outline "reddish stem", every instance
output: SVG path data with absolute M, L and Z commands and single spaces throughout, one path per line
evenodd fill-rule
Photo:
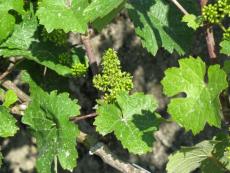
M 95 117 L 96 116 L 98 115 L 96 113 L 92 113 L 87 115 L 81 116 L 75 116 L 70 118 L 70 121 L 77 122 L 81 120 L 82 120 Z
M 98 72 L 98 68 L 96 59 L 94 55 L 93 49 L 90 41 L 89 35 L 85 36 L 81 36 L 81 39 L 84 46 L 86 50 L 87 55 L 89 60 L 90 65 L 93 75 L 96 75 Z
M 213 31 L 213 30 L 212 26 L 208 25 L 206 26 L 205 27 L 206 43 L 207 45 L 209 56 L 213 64 L 214 63 L 216 62 L 217 54 L 216 56 L 215 41 Z M 202 9 L 208 2 L 208 0 L 200 0 L 201 12 L 202 10 Z

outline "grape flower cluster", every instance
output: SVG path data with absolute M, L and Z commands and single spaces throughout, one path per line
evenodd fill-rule
M 203 7 L 202 11 L 202 15 L 206 21 L 207 21 L 212 24 L 217 24 L 221 22 L 225 17 L 225 16 L 230 17 L 230 0 L 218 0 L 217 2 L 213 4 L 209 4 Z
M 73 77 L 74 76 L 78 76 L 79 77 L 85 75 L 87 71 L 88 67 L 86 65 L 79 62 L 75 63 L 74 63 L 71 68 L 72 72 Z
M 85 74 L 86 74 L 88 67 L 86 64 L 79 62 L 73 62 L 72 57 L 72 56 L 71 52 L 63 52 L 65 53 L 61 53 L 58 57 L 58 63 L 63 64 L 61 65 L 69 66 L 71 69 L 73 77 L 74 76 L 79 77 L 84 75 Z
M 108 49 L 102 58 L 102 65 L 103 71 L 102 69 L 102 74 L 95 75 L 93 79 L 93 83 L 96 88 L 104 93 L 103 100 L 106 103 L 110 103 L 115 101 L 116 97 L 117 94 L 122 91 L 129 91 L 133 88 L 132 77 L 129 73 L 121 71 L 121 67 L 120 62 L 117 55 L 117 52 L 112 49 Z

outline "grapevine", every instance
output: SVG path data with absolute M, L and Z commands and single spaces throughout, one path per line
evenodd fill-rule
M 57 173 L 62 172 L 105 172 L 144 173 L 148 172 L 187 173 L 197 172 L 208 173 L 225 173 L 230 172 L 230 133 L 229 125 L 230 95 L 229 91 L 230 81 L 230 28 L 229 24 L 230 12 L 230 0 L 183 0 L 56 0 L 0 0 L 0 140 L 0 173 L 17 172 Z M 23 150 L 28 150 L 28 154 L 17 154 Z M 27 168 L 27 161 L 34 163 Z M 89 157 L 89 153 L 101 158 Z M 26 143 L 26 148 L 17 146 Z M 126 58 L 121 58 L 120 54 Z

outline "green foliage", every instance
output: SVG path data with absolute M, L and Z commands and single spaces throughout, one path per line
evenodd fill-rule
M 192 28 L 192 29 L 196 30 L 203 25 L 203 22 L 201 17 L 200 16 L 198 17 L 193 14 L 190 14 L 183 16 L 182 21 L 187 23 L 188 27 Z
M 192 147 L 185 147 L 173 154 L 169 156 L 169 161 L 166 168 L 168 172 L 169 173 L 189 173 L 195 170 L 200 167 L 202 171 L 202 173 L 225 173 L 229 167 L 230 165 L 230 160 L 227 159 L 224 152 L 223 147 L 227 144 L 226 142 L 214 141 L 204 141 Z
M 229 27 L 225 30 L 227 31 L 224 31 L 223 35 L 223 39 L 226 40 L 230 40 L 230 27 Z
M 230 16 L 230 1 L 228 0 L 218 0 L 217 2 L 213 4 L 209 4 L 203 7 L 202 12 L 202 16 L 203 14 L 204 19 L 210 23 L 214 24 L 218 24 L 221 23 L 225 16 Z
M 86 20 L 87 21 L 92 22 L 97 19 L 99 18 L 103 18 L 104 17 L 112 11 L 118 7 L 126 1 L 124 0 L 95 0 L 84 10 L 83 15 L 85 16 Z
M 11 114 L 10 114 L 8 109 L 4 106 L 0 106 L 0 118 L 1 122 L 0 131 L 0 137 L 7 137 L 14 136 L 18 130 L 19 128 L 15 125 L 16 123 L 16 121 Z
M 69 77 L 84 77 L 89 67 L 84 48 L 75 48 L 68 42 L 69 32 L 91 36 L 87 29 L 92 28 L 100 31 L 125 7 L 127 7 L 129 16 L 134 25 L 135 32 L 140 37 L 142 45 L 154 56 L 161 47 L 176 56 L 189 53 L 193 40 L 194 30 L 202 26 L 211 26 L 217 23 L 223 31 L 223 37 L 220 43 L 220 53 L 230 56 L 230 30 L 227 22 L 230 16 L 230 0 L 219 0 L 204 7 L 202 11 L 202 16 L 198 16 L 197 2 L 193 0 L 177 0 L 190 14 L 183 16 L 175 4 L 167 0 L 49 0 L 25 1 L 21 0 L 0 0 L 0 58 L 11 58 L 4 59 L 2 71 L 10 64 L 13 56 L 16 61 L 14 69 L 27 71 L 21 73 L 25 82 L 29 83 L 31 99 L 23 116 L 22 121 L 32 133 L 36 140 L 38 150 L 37 173 L 49 173 L 54 172 L 53 168 L 58 166 L 58 162 L 63 169 L 72 171 L 76 164 L 78 153 L 76 149 L 76 139 L 79 133 L 78 127 L 68 119 L 80 114 L 80 107 L 75 100 L 71 100 L 68 93 L 59 93 L 68 90 Z M 97 132 L 103 135 L 114 133 L 116 137 L 127 150 L 138 155 L 151 151 L 154 140 L 153 133 L 157 130 L 162 119 L 156 112 L 157 102 L 152 96 L 141 93 L 135 93 L 129 96 L 129 91 L 133 88 L 132 77 L 129 73 L 123 72 L 117 53 L 113 49 L 109 49 L 102 58 L 102 73 L 93 77 L 93 85 L 104 94 L 103 99 L 98 101 L 96 117 L 94 123 Z M 199 58 L 195 59 L 191 57 L 179 60 L 179 67 L 168 68 L 165 72 L 165 76 L 162 82 L 164 92 L 167 96 L 172 97 L 167 110 L 175 122 L 196 134 L 203 130 L 204 126 L 207 124 L 221 128 L 222 111 L 219 97 L 221 92 L 227 87 L 226 74 L 230 74 L 230 61 L 225 61 L 223 71 L 218 64 L 207 68 L 204 62 Z M 225 137 L 204 141 L 192 147 L 183 148 L 170 156 L 167 171 L 171 173 L 188 173 L 197 169 L 204 173 L 224 173 L 230 171 L 230 144 L 229 137 Z M 10 89 L 6 93 L 0 89 L 0 97 L 3 102 L 0 106 L 0 137 L 9 137 L 15 135 L 19 129 L 16 123 L 21 124 L 11 114 L 10 106 L 19 104 L 16 94 Z M 2 163 L 2 156 L 0 152 L 0 167 Z M 23 60 L 17 63 L 18 59 Z
M 28 75 L 25 75 L 24 78 L 25 81 L 29 82 L 30 86 L 31 99 L 32 101 L 29 106 L 24 115 L 22 121 L 30 127 L 33 133 L 36 138 L 39 152 L 39 155 L 37 161 L 37 167 L 38 173 L 51 173 L 51 166 L 53 161 L 55 157 L 58 157 L 60 163 L 63 168 L 71 171 L 76 165 L 76 158 L 79 157 L 75 147 L 76 145 L 76 138 L 79 133 L 77 126 L 69 121 L 69 117 L 80 114 L 79 110 L 80 106 L 77 105 L 76 100 L 72 101 L 67 93 L 58 94 L 54 91 L 49 94 L 45 92 L 40 88 L 32 81 Z
M 68 52 L 63 52 L 65 53 L 61 53 L 58 57 L 58 62 L 63 65 L 70 66 L 72 63 L 72 57 L 70 53 Z
M 66 45 L 68 37 L 68 33 L 67 35 L 63 30 L 59 29 L 56 29 L 54 30 L 50 33 L 47 32 L 45 28 L 43 28 L 41 35 L 42 37 L 42 41 L 46 42 L 49 41 L 57 45 L 58 46 L 62 46 Z
M 3 157 L 1 151 L 0 154 L 0 166 L 1 168 Z
M 71 31 L 74 32 L 84 33 L 87 29 L 87 23 L 83 17 L 82 16 L 83 11 L 86 6 L 88 6 L 88 1 L 84 0 L 72 0 L 72 4 L 68 4 L 68 2 L 64 0 L 44 0 L 41 2 L 39 2 L 39 5 L 38 10 L 36 14 L 38 17 L 40 24 L 44 25 L 46 29 L 49 33 L 51 32 L 55 29 L 63 29 L 66 33 Z
M 112 21 L 112 18 L 113 20 L 115 16 L 116 17 L 119 12 L 125 7 L 126 1 L 127 0 L 123 0 L 123 3 L 122 3 L 118 6 L 117 5 L 116 3 L 115 6 L 117 6 L 117 7 L 115 8 L 110 12 L 106 15 L 102 15 L 104 16 L 96 19 L 92 22 L 92 26 L 98 31 L 100 31 L 108 24 Z M 120 3 L 119 1 L 118 3 Z
M 171 115 L 173 120 L 177 122 L 187 130 L 192 130 L 193 134 L 199 133 L 204 127 L 206 123 L 217 127 L 221 127 L 221 107 L 219 99 L 220 94 L 228 85 L 225 72 L 221 70 L 219 65 L 214 65 L 209 67 L 207 71 L 208 83 L 205 82 L 204 79 L 206 71 L 206 66 L 204 62 L 199 58 L 196 59 L 191 57 L 189 58 L 179 60 L 180 67 L 178 68 L 175 67 L 167 69 L 165 72 L 165 76 L 161 83 L 162 83 L 164 92 L 166 95 L 171 96 L 184 92 L 187 96 L 184 98 L 173 98 L 168 106 L 168 111 Z M 190 123 L 195 122 L 197 123 Z
M 23 6 L 24 4 L 23 0 L 0 0 L 0 14 L 1 18 L 0 23 L 0 43 L 10 35 L 13 31 L 15 23 L 15 17 L 8 12 L 11 10 L 13 10 L 19 13 L 19 14 L 23 14 L 24 12 Z
M 229 146 L 228 147 L 227 146 L 225 150 L 227 155 L 227 156 L 230 160 L 230 146 Z
M 126 148 L 131 152 L 135 154 L 143 154 L 152 150 L 153 136 L 153 132 L 155 132 L 160 123 L 160 119 L 156 115 L 155 111 L 157 107 L 157 102 L 153 97 L 149 95 L 145 95 L 142 93 L 136 93 L 130 96 L 129 96 L 127 92 L 120 92 L 116 98 L 116 103 L 110 104 L 104 104 L 100 106 L 97 110 L 98 115 L 95 120 L 94 125 L 96 125 L 96 129 L 100 134 L 105 135 L 114 132 L 118 140 L 120 140 L 124 148 Z
M 8 90 L 5 94 L 4 97 L 4 101 L 3 106 L 7 107 L 8 108 L 18 100 L 16 93 L 12 90 Z
M 166 50 L 171 53 L 175 50 L 179 55 L 183 54 L 188 51 L 192 40 L 193 32 L 189 29 L 182 23 L 180 22 L 182 15 L 179 13 L 177 8 L 172 4 L 165 0 L 144 0 L 146 1 L 131 0 L 128 9 L 129 15 L 133 22 L 135 27 L 136 34 L 141 38 L 142 44 L 149 52 L 155 55 L 160 47 L 162 47 Z M 194 1 L 187 1 L 187 2 L 192 10 L 194 6 Z
M 96 88 L 101 91 L 105 93 L 103 98 L 106 103 L 110 103 L 114 101 L 115 101 L 116 96 L 119 92 L 124 91 L 130 91 L 133 87 L 132 78 L 130 74 L 126 72 L 122 72 L 121 69 L 120 62 L 118 58 L 117 53 L 112 49 L 108 49 L 102 58 L 102 65 L 103 71 L 102 69 L 102 74 L 95 75 L 93 79 L 93 83 Z
M 220 42 L 221 49 L 220 52 L 229 56 L 230 56 L 230 40 L 224 40 Z

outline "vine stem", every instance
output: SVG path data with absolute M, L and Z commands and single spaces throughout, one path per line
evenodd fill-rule
M 95 117 L 96 116 L 97 116 L 96 112 L 86 115 L 82 116 L 75 116 L 70 118 L 70 121 L 72 121 L 76 123 L 77 122 L 81 120 L 82 120 Z
M 206 26 L 205 26 L 206 42 L 208 50 L 208 52 L 209 56 L 213 63 L 217 62 L 216 61 L 217 55 L 216 56 L 215 41 L 213 31 L 213 30 L 212 26 L 208 25 Z M 202 10 L 202 9 L 208 2 L 208 0 L 200 0 L 201 12 Z
M 187 10 L 185 10 L 185 8 L 176 0 L 171 0 L 177 7 L 184 15 L 188 15 L 189 13 L 188 14 Z
M 90 37 L 89 33 L 86 35 L 81 35 L 81 40 L 86 50 L 86 53 L 88 57 L 90 65 L 93 75 L 96 75 L 97 74 L 99 70 L 98 69 L 96 58 L 95 58 L 93 49 L 90 41 Z
M 0 82 L 2 80 L 7 76 L 14 70 L 15 66 L 22 62 L 24 59 L 22 59 L 14 63 L 10 63 L 10 64 L 5 72 L 3 72 L 0 76 Z

